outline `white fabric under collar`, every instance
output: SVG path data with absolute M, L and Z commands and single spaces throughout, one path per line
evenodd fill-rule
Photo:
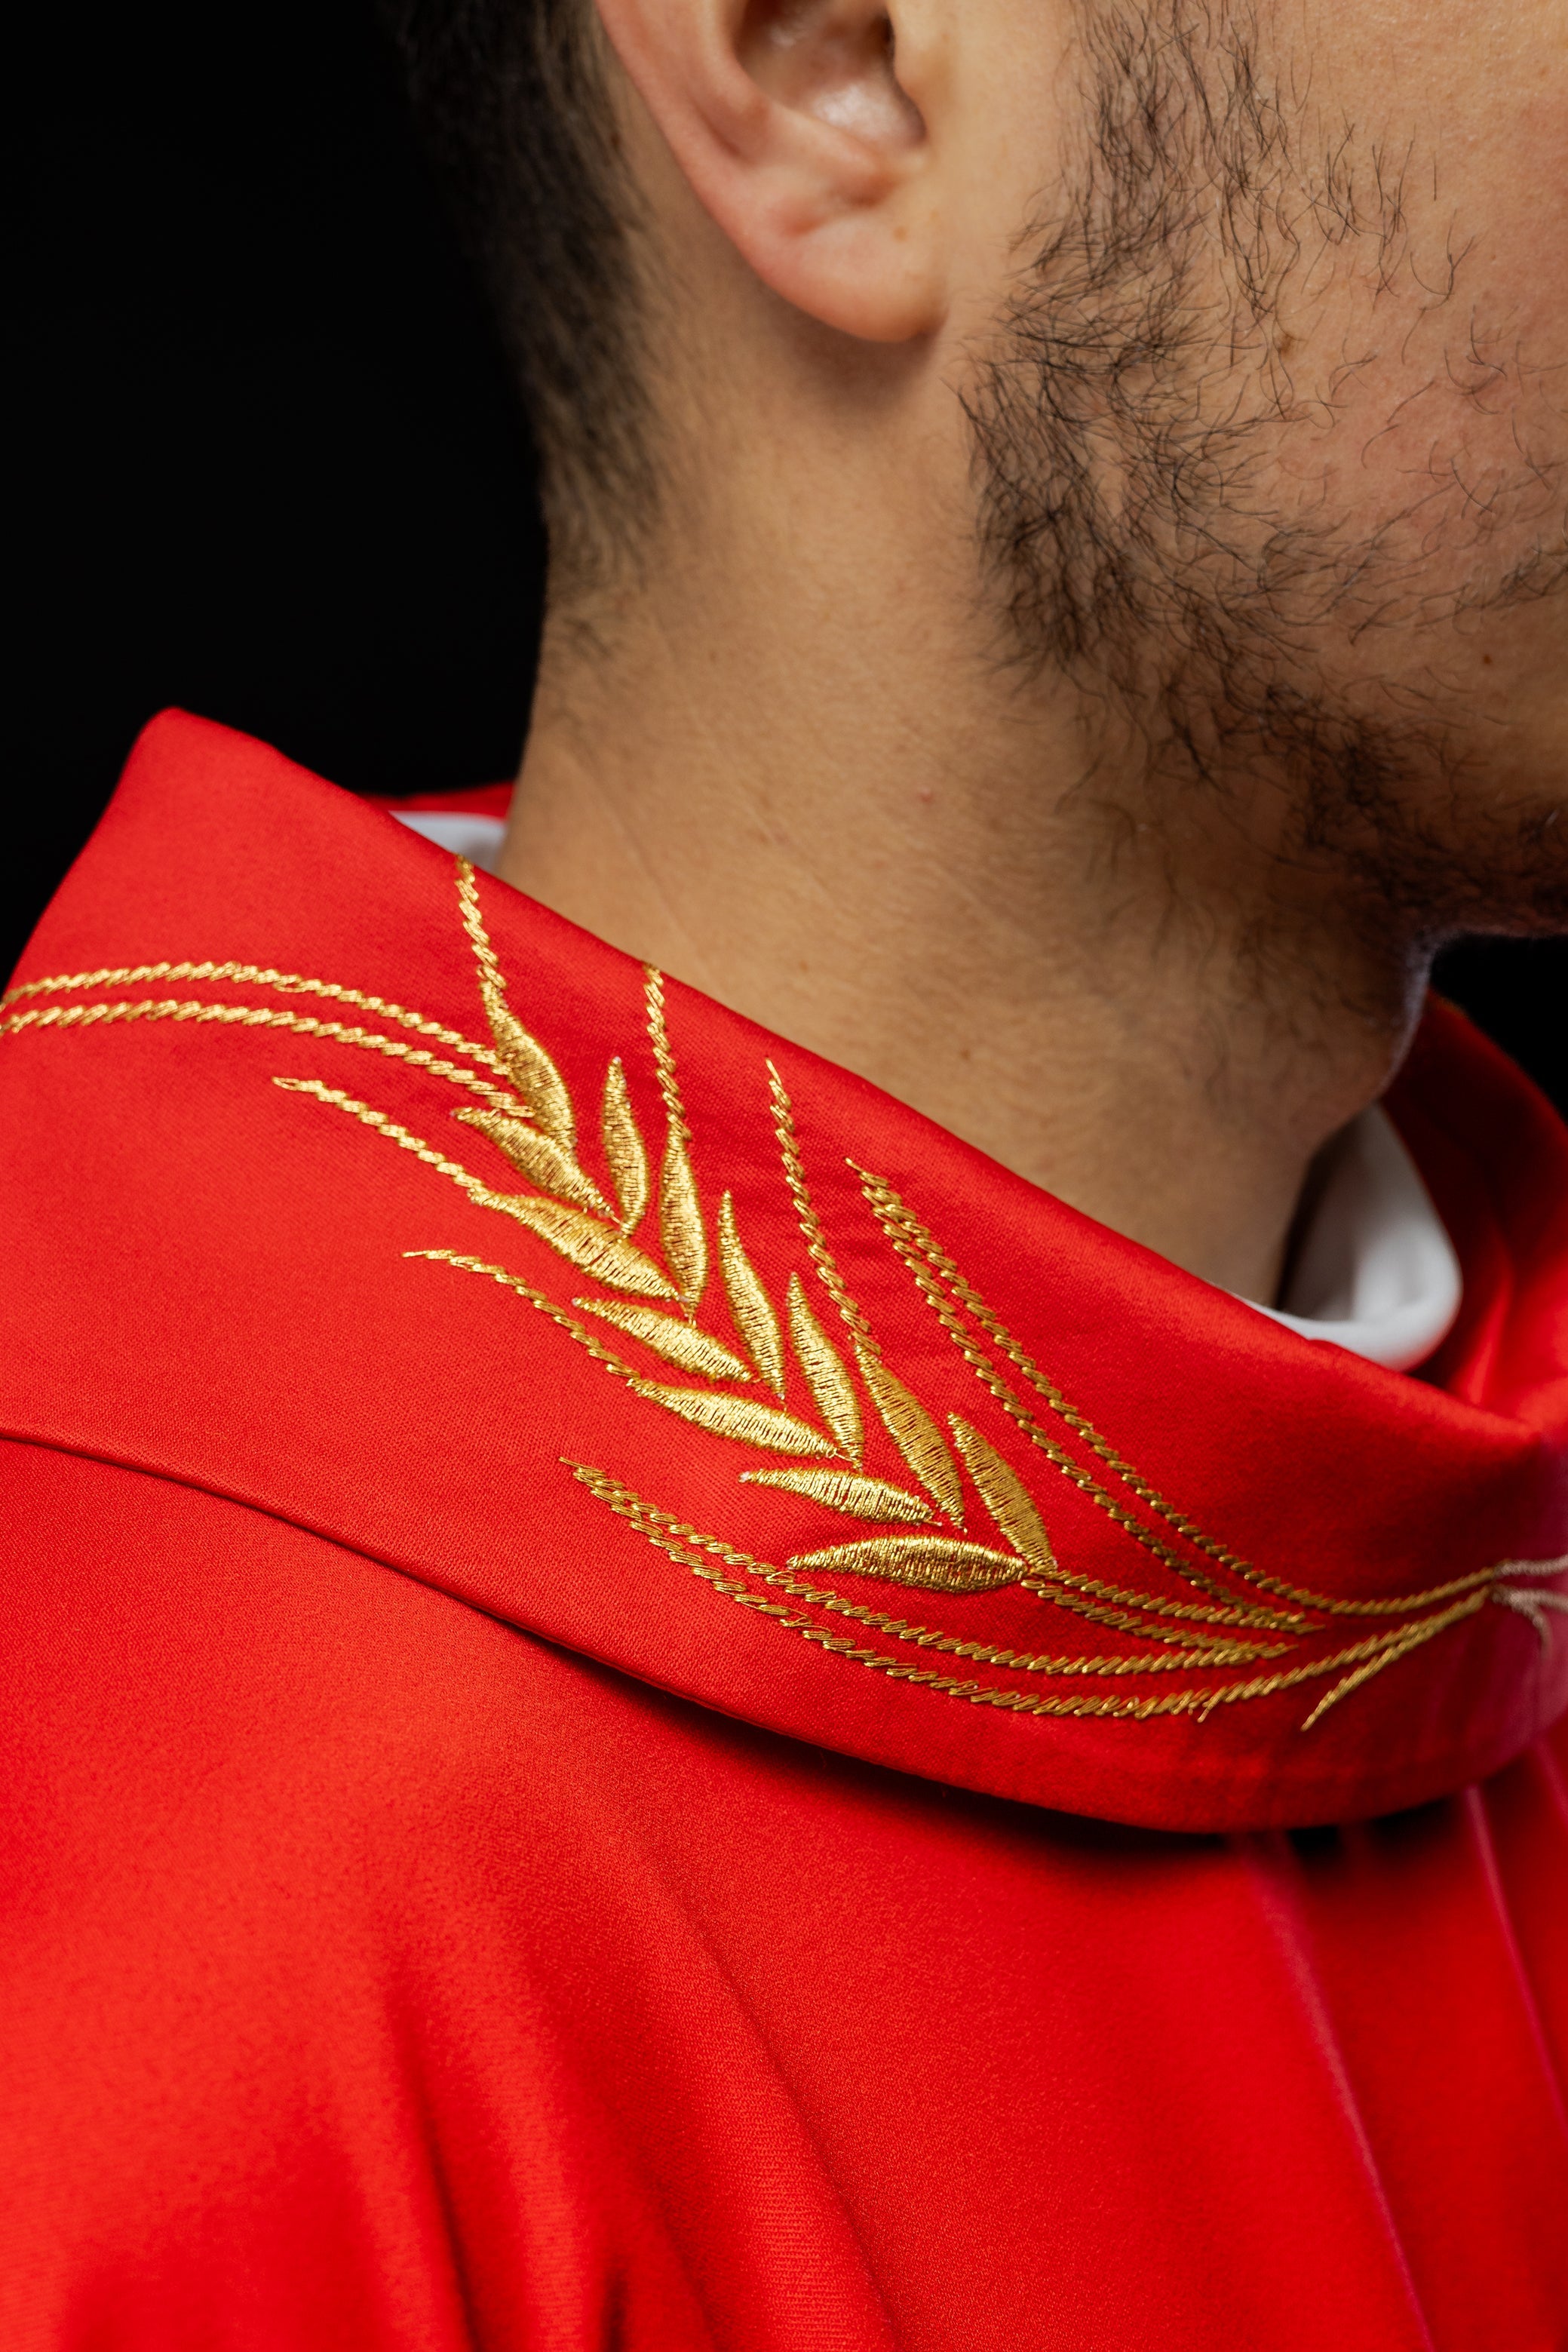
M 1283 1307 L 1276 1308 L 1243 1302 L 1308 1340 L 1331 1342 L 1392 1370 L 1409 1370 L 1437 1348 L 1457 1318 L 1463 1287 L 1459 1262 L 1418 1172 L 1387 1115 L 1375 1105 L 1354 1120 L 1334 1142 L 1320 1198 L 1300 1249 Z M 408 828 L 486 870 L 493 870 L 505 831 L 503 820 L 474 814 L 412 811 L 399 816 Z
M 1453 1327 L 1462 1299 L 1462 1275 L 1457 1254 L 1409 1153 L 1384 1109 L 1375 1105 L 1352 1122 L 1332 1146 L 1322 1192 L 1300 1249 L 1282 1307 L 1257 1309 L 1311 1340 L 1328 1340 L 1392 1370 L 1407 1370 L 1428 1358 Z

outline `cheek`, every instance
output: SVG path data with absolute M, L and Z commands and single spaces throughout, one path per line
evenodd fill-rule
M 1568 47 L 1559 39 L 1550 79 L 1531 67 L 1530 89 L 1505 74 L 1461 115 L 1457 90 L 1442 111 L 1448 135 L 1427 148 L 1412 132 L 1357 158 L 1358 233 L 1315 258 L 1291 289 L 1283 317 L 1294 413 L 1281 445 L 1281 471 L 1293 488 L 1297 511 L 1351 545 L 1375 546 L 1386 590 L 1391 569 L 1406 568 L 1409 610 L 1487 599 L 1524 567 L 1563 549 L 1568 466 Z M 1392 151 L 1406 157 L 1403 178 L 1387 175 L 1381 160 Z M 1378 210 L 1360 205 L 1370 175 Z

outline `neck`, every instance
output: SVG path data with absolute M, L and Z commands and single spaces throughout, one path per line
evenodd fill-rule
M 1409 1031 L 1414 960 L 1343 914 L 1344 894 L 1322 887 L 1310 906 L 1281 898 L 1282 861 L 1247 850 L 1233 801 L 1211 791 L 1186 796 L 1185 836 L 1112 761 L 1090 769 L 1072 715 L 1010 694 L 991 664 L 929 650 L 956 642 L 904 592 L 880 597 L 853 562 L 828 583 L 779 548 L 773 562 L 673 562 L 593 628 L 548 629 L 534 719 L 501 866 L 504 877 L 596 934 L 873 1082 L 1057 1196 L 1218 1286 L 1267 1303 L 1277 1296 L 1293 1222 L 1315 1152 L 1385 1086 Z

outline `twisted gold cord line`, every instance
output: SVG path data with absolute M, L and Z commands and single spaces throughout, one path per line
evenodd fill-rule
M 480 970 L 481 994 L 492 994 L 504 1005 L 507 1001 L 506 983 L 479 907 L 475 870 L 468 859 L 459 856 L 455 860 L 461 916 Z
M 686 1118 L 674 1059 L 668 1035 L 663 973 L 655 966 L 644 966 L 646 1024 L 655 1064 L 661 1093 L 671 1129 L 686 1144 L 692 1140 L 692 1131 Z
M 1242 1601 L 1170 1547 L 1036 1423 L 970 1337 L 957 1313 L 896 1223 L 884 1219 L 884 1230 L 924 1297 L 971 1369 L 1006 1412 L 1061 1474 L 1176 1577 L 1212 1596 L 1208 1605 L 1176 1602 L 1104 1584 L 1058 1567 L 1057 1580 L 1166 1614 L 1300 1633 L 1315 1630 L 1310 1618 L 1299 1611 L 1270 1609 Z
M 1160 1494 L 1069 1401 L 1036 1364 L 919 1220 L 882 1179 L 852 1162 L 889 1238 L 960 1350 L 1033 1445 L 1177 1575 L 1225 1598 L 1225 1590 L 1163 1543 L 1063 1451 L 977 1354 L 932 1281 L 928 1267 L 937 1270 L 968 1311 L 1049 1405 L 1165 1523 L 1220 1567 L 1257 1590 L 1327 1616 L 1403 1616 L 1413 1609 L 1426 1609 L 1494 1582 L 1496 1569 L 1481 1569 L 1391 1600 L 1339 1600 L 1271 1576 L 1207 1536 Z M 927 1262 L 925 1268 L 915 1260 L 915 1250 Z
M 800 1229 L 817 1271 L 852 1338 L 880 1360 L 882 1356 L 866 1317 L 850 1295 L 824 1234 L 810 1194 L 795 1129 L 790 1099 L 774 1063 L 768 1061 L 772 1113 L 787 1183 L 795 1207 Z
M 0 1012 L 34 995 L 77 992 L 87 989 L 136 985 L 157 981 L 220 982 L 272 988 L 279 992 L 312 995 L 362 1010 L 445 1045 L 504 1076 L 503 1063 L 492 1049 L 440 1023 L 372 993 L 298 974 L 244 963 L 189 961 L 155 962 L 47 976 L 12 988 L 0 1001 Z
M 29 1029 L 78 1028 L 142 1020 L 280 1029 L 382 1054 L 464 1087 L 512 1116 L 526 1116 L 526 1109 L 510 1092 L 423 1048 L 352 1025 L 286 1012 L 274 1007 L 241 1005 L 218 1000 L 135 999 L 102 1000 L 89 1004 L 52 1005 L 9 1013 L 0 1020 L 0 1034 L 16 1034 Z
M 725 1409 L 725 1421 L 718 1433 L 757 1444 L 776 1447 L 781 1443 L 779 1424 L 788 1418 L 747 1399 L 716 1395 L 710 1391 L 678 1390 L 639 1374 L 602 1345 L 582 1324 L 507 1269 L 467 1255 L 443 1249 L 404 1252 L 405 1257 L 431 1259 L 486 1277 L 516 1293 L 578 1340 L 592 1357 L 642 1397 L 702 1426 L 716 1426 L 710 1413 L 692 1407 L 719 1405 Z
M 916 1646 L 1022 1672 L 1054 1675 L 1128 1675 L 1247 1663 L 1259 1656 L 1282 1655 L 1284 1646 L 1239 1643 L 1141 1657 L 1117 1657 L 1093 1654 L 1057 1656 L 1018 1652 L 971 1641 L 895 1618 L 808 1583 L 669 1516 L 608 1475 L 562 1456 L 564 1464 L 601 1500 L 672 1557 L 689 1566 L 701 1567 L 681 1546 L 689 1545 L 720 1559 L 728 1566 L 757 1576 L 776 1589 Z
M 517 1276 L 491 1263 L 444 1249 L 404 1251 L 403 1257 L 445 1264 L 494 1280 L 499 1286 L 515 1293 L 570 1334 L 601 1365 L 634 1388 L 641 1386 L 640 1376 L 600 1342 L 585 1326 Z
M 1049 1697 L 983 1685 L 915 1668 L 880 1651 L 862 1648 L 722 1576 L 718 1570 L 674 1549 L 656 1524 L 663 1517 L 628 1489 L 583 1466 L 573 1465 L 575 1474 L 650 1541 L 686 1565 L 725 1596 L 769 1616 L 826 1651 L 884 1674 L 970 1703 L 1032 1716 L 1084 1717 L 1141 1721 L 1162 1716 L 1189 1716 L 1205 1722 L 1217 1707 L 1271 1696 L 1352 1665 L 1361 1669 L 1347 1675 L 1318 1703 L 1301 1727 L 1310 1728 L 1344 1695 L 1484 1605 L 1486 1594 L 1473 1594 L 1418 1625 L 1375 1635 L 1309 1664 L 1206 1690 L 1197 1688 L 1141 1698 Z M 707 1538 L 695 1539 L 730 1566 L 768 1576 L 767 1567 Z M 849 1605 L 841 1613 L 867 1617 Z

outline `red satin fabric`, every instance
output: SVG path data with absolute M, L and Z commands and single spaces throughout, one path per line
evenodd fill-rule
M 145 999 L 330 1018 L 455 1057 L 384 1007 L 484 1035 L 448 859 L 256 747 L 183 719 L 162 722 L 18 975 L 80 982 L 11 1003 L 79 1013 L 1 1039 L 7 1244 L 0 1470 L 7 1580 L 0 2339 L 22 2347 L 1260 2347 L 1548 2352 L 1568 2341 L 1568 1811 L 1561 1776 L 1563 1633 L 1488 1600 L 1301 1729 L 1319 1682 L 1178 1717 L 1024 1716 L 895 1676 L 728 1596 L 609 1509 L 562 1463 L 588 1461 L 753 1562 L 785 1560 L 821 1516 L 797 1495 L 741 1482 L 746 1448 L 659 1409 L 516 1292 L 410 1249 L 502 1262 L 565 1312 L 586 1277 L 378 1129 L 274 1077 L 327 1084 L 507 1188 L 428 1066 L 298 1027 L 86 1010 Z M 888 1179 L 1142 1478 L 1279 1582 L 1374 1601 L 1564 1542 L 1564 1141 L 1536 1097 L 1451 1018 L 1428 1024 L 1396 1110 L 1466 1263 L 1466 1313 L 1437 1366 L 1408 1381 L 1307 1345 L 1028 1189 L 903 1108 L 672 985 L 667 1012 L 704 1200 L 725 1189 L 768 1286 L 814 1274 L 779 1170 L 759 1059 L 780 1070 L 825 1233 L 891 1366 L 942 1416 L 970 1416 L 1040 1503 L 1058 1561 L 1125 1580 L 1149 1556 L 997 1408 L 881 1235 L 846 1157 Z M 511 992 L 582 1103 L 619 1053 L 643 1130 L 659 1131 L 637 968 L 491 884 L 480 902 Z M 826 1570 L 806 1582 L 999 1646 L 1048 1614 L 1039 1591 L 913 1591 Z M 204 960 L 350 986 L 372 1005 L 218 977 L 92 978 Z M 1119 1654 L 1128 1633 L 1078 1617 L 1042 1636 Z M 863 1643 L 862 1623 L 793 1595 L 780 1610 Z M 1003 1690 L 1109 1685 L 974 1664 Z M 904 1475 L 886 1433 L 870 1431 L 865 1472 Z

